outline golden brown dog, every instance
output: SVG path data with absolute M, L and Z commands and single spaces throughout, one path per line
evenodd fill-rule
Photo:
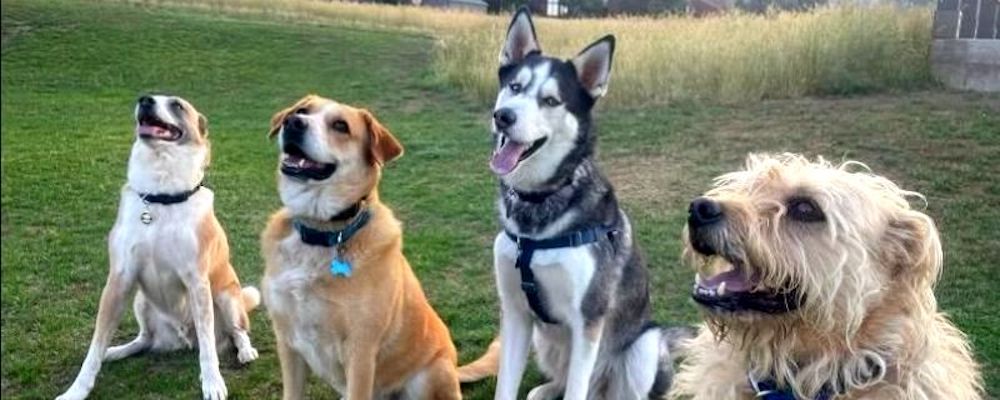
M 274 325 L 281 364 L 285 399 L 302 399 L 308 369 L 349 399 L 366 399 L 396 396 L 409 399 L 461 399 L 456 367 L 457 355 L 448 330 L 428 302 L 402 251 L 402 231 L 391 210 L 380 202 L 377 189 L 382 165 L 402 155 L 403 147 L 369 112 L 315 96 L 308 96 L 272 117 L 271 137 L 277 137 L 282 153 L 278 173 L 279 191 L 285 207 L 272 216 L 262 236 L 262 249 L 267 265 L 263 296 Z
M 903 190 L 884 177 L 850 169 L 863 165 L 850 162 L 835 166 L 821 159 L 813 163 L 800 156 L 787 154 L 779 156 L 749 156 L 746 169 L 721 176 L 712 190 L 692 203 L 685 235 L 687 255 L 699 271 L 692 296 L 702 308 L 708 324 L 686 349 L 687 355 L 671 393 L 672 397 L 702 400 L 757 399 L 873 399 L 968 400 L 981 398 L 981 378 L 964 335 L 938 309 L 933 290 L 942 268 L 942 246 L 932 219 L 911 207 L 907 198 L 922 196 Z

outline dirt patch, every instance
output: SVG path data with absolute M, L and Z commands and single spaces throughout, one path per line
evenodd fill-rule
M 404 100 L 398 107 L 398 112 L 405 114 L 416 114 L 421 112 L 428 108 L 434 100 L 431 95 L 426 97 L 408 98 Z
M 709 188 L 712 174 L 692 161 L 661 155 L 654 156 L 646 155 L 621 156 L 604 162 L 606 171 L 620 198 L 625 202 L 645 208 L 662 209 L 671 208 L 687 204 L 693 197 Z

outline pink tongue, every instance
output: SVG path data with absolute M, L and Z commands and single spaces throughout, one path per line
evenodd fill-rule
M 140 135 L 163 136 L 167 133 L 166 130 L 160 127 L 151 125 L 138 125 L 136 129 L 136 133 Z
M 722 282 L 726 282 L 726 291 L 742 292 L 749 291 L 752 285 L 750 281 L 745 275 L 742 270 L 734 269 L 713 276 L 703 280 L 701 286 L 714 289 L 718 287 Z
M 512 140 L 507 140 L 505 144 L 497 151 L 493 155 L 490 164 L 491 169 L 498 175 L 505 175 L 511 172 L 517 166 L 521 154 L 526 150 L 527 146 Z

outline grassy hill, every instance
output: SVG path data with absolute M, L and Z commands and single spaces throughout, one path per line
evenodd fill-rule
M 2 232 L 2 396 L 13 398 L 52 398 L 70 384 L 85 354 L 107 268 L 106 235 L 113 222 L 132 136 L 131 108 L 138 93 L 163 90 L 185 96 L 209 117 L 214 155 L 207 182 L 216 192 L 216 210 L 230 237 L 235 265 L 243 281 L 257 284 L 263 269 L 257 238 L 268 214 L 280 205 L 274 187 L 275 147 L 265 136 L 270 115 L 309 91 L 372 109 L 405 144 L 408 153 L 385 172 L 381 196 L 406 224 L 405 251 L 437 310 L 449 325 L 463 360 L 476 357 L 497 331 L 498 308 L 491 270 L 490 242 L 497 229 L 493 211 L 493 179 L 487 168 L 489 106 L 435 79 L 432 38 L 417 33 L 333 23 L 318 23 L 121 3 L 12 0 L 2 4 Z M 747 151 L 793 151 L 862 160 L 907 188 L 925 193 L 945 239 L 946 267 L 938 292 L 941 305 L 971 337 L 992 393 L 1000 393 L 1000 296 L 995 288 L 1000 274 L 1000 182 L 1000 96 L 921 92 L 904 95 L 760 102 L 742 106 L 682 104 L 599 110 L 600 158 L 632 216 L 654 273 L 654 301 L 659 321 L 692 323 L 698 320 L 687 294 L 692 273 L 678 262 L 680 232 L 688 200 L 707 188 L 713 175 L 736 168 Z M 197 363 L 194 353 L 142 356 L 104 365 L 93 398 L 196 398 L 199 394 Z M 262 358 L 244 369 L 225 361 L 223 373 L 234 398 L 276 398 L 282 388 L 272 334 L 264 312 L 253 313 L 253 338 Z M 464 387 L 468 399 L 492 398 L 492 381 Z M 133 337 L 138 329 L 130 316 L 115 338 L 116 344 Z M 325 385 L 313 383 L 309 398 L 335 398 Z M 534 373 L 523 386 L 529 388 L 541 379 Z M 613 82 L 609 100 L 618 96 Z

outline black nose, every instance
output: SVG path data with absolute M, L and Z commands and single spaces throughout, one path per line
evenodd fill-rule
M 297 115 L 294 114 L 287 117 L 284 122 L 284 132 L 287 134 L 300 133 L 304 132 L 307 127 L 307 123 L 301 118 Z
M 155 101 L 152 96 L 144 95 L 140 97 L 139 97 L 137 101 L 140 107 L 143 108 L 147 108 L 152 107 L 155 103 Z
M 516 121 L 517 117 L 513 110 L 506 108 L 502 108 L 495 111 L 493 115 L 494 121 L 498 129 L 505 129 L 513 125 Z
M 706 197 L 698 197 L 690 203 L 688 223 L 692 228 L 696 228 L 714 224 L 722 220 L 723 216 L 723 212 L 719 203 Z

